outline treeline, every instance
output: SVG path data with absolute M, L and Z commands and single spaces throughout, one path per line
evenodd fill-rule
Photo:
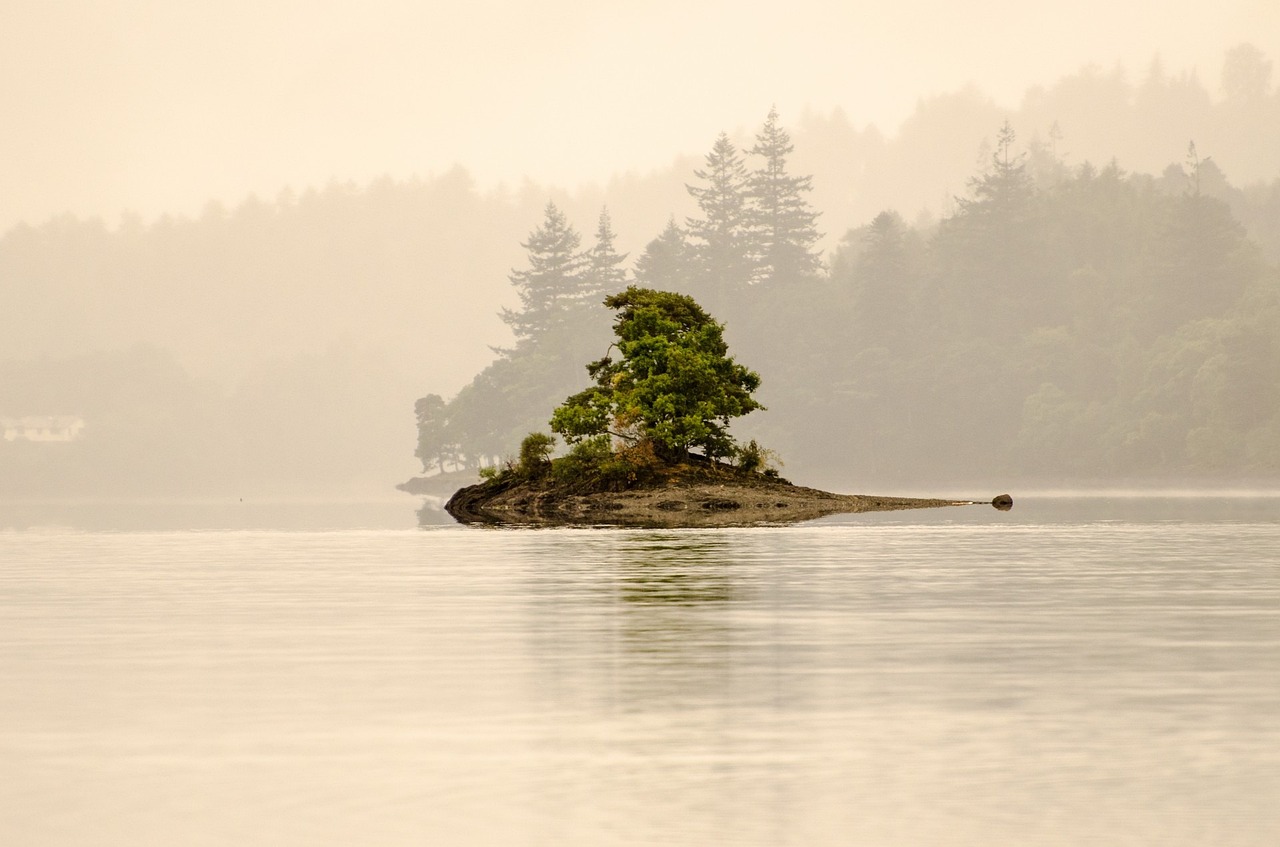
M 593 246 L 582 250 L 580 235 L 554 203 L 547 204 L 544 221 L 524 243 L 529 267 L 513 271 L 510 280 L 519 293 L 521 309 L 502 312 L 518 340 L 446 405 L 440 395 L 429 395 L 416 402 L 419 437 L 417 453 L 425 468 L 480 467 L 493 463 L 528 431 L 544 428 L 549 412 L 582 383 L 582 365 L 607 353 L 611 338 L 610 325 L 601 307 L 603 298 L 626 287 L 630 278 L 614 245 L 614 234 L 607 210 L 601 213 Z M 690 294 L 713 313 L 729 311 L 746 291 L 782 289 L 821 277 L 823 264 L 815 245 L 819 238 L 816 214 L 804 196 L 811 190 L 810 177 L 790 175 L 786 161 L 794 148 L 775 111 L 770 113 L 752 148 L 743 156 L 725 133 L 720 134 L 688 191 L 702 212 L 681 227 L 673 218 L 637 259 L 633 278 L 642 286 Z
M 63 443 L 0 439 L 0 499 L 33 497 L 208 496 L 254 499 L 303 496 L 374 497 L 406 473 L 414 426 L 402 412 L 412 394 L 409 387 L 389 379 L 404 363 L 386 354 L 351 346 L 280 359 L 261 366 L 229 388 L 213 380 L 194 376 L 170 351 L 150 345 L 62 357 L 0 362 L 1 422 L 69 415 L 84 422 L 78 437 Z
M 1114 159 L 1131 171 L 1159 174 L 1169 163 L 1179 161 L 1190 138 L 1222 167 L 1232 186 L 1205 186 L 1204 191 L 1224 200 L 1273 262 L 1280 259 L 1280 146 L 1271 141 L 1280 137 L 1280 89 L 1273 82 L 1273 61 L 1247 42 L 1225 51 L 1218 90 L 1209 89 L 1195 72 L 1167 68 L 1157 57 L 1145 68 L 1087 66 L 1052 83 L 1029 89 L 1018 104 L 998 103 L 971 86 L 922 98 L 914 111 L 893 134 L 857 125 L 857 114 L 804 115 L 797 124 L 796 170 L 815 174 L 814 205 L 821 210 L 834 237 L 870 219 L 885 208 L 895 208 L 914 224 L 922 210 L 932 221 L 954 214 L 954 196 L 961 195 L 976 163 L 985 163 L 995 143 L 994 131 L 1006 118 L 1018 129 L 1032 169 L 1058 161 L 1077 167 L 1089 160 L 1100 166 Z
M 433 178 L 396 183 L 386 178 L 365 187 L 338 183 L 298 194 L 285 192 L 270 202 L 251 197 L 232 209 L 213 202 L 195 219 L 164 217 L 150 224 L 128 216 L 113 230 L 100 221 L 60 217 L 41 226 L 19 226 L 0 236 L 0 297 L 0 360 L 88 354 L 146 344 L 169 350 L 194 373 L 230 385 L 276 359 L 322 353 L 339 343 L 396 352 L 414 361 L 415 376 L 459 386 L 490 359 L 477 334 L 501 331 L 493 310 L 506 294 L 502 273 L 519 257 L 518 234 L 543 197 L 481 191 L 461 168 Z
M 17 226 L 0 240 L 0 419 L 72 414 L 85 420 L 82 436 L 68 444 L 0 440 L 0 497 L 168 494 L 253 496 L 383 490 L 412 470 L 413 424 L 401 414 L 424 382 L 458 388 L 493 357 L 485 342 L 503 331 L 494 311 L 508 291 L 502 274 L 519 257 L 518 232 L 542 200 L 480 191 L 460 168 L 434 179 L 397 183 L 387 180 L 363 187 L 337 184 L 265 202 L 252 199 L 230 209 L 212 203 L 197 219 L 165 218 L 148 225 L 130 218 L 113 230 L 98 221 L 61 218 L 38 227 Z M 511 235 L 505 245 L 490 244 L 495 232 Z
M 1184 478 L 1276 478 L 1280 462 L 1280 276 L 1217 193 L 1230 188 L 1218 167 L 1190 144 L 1185 162 L 1156 176 L 1124 173 L 1116 164 L 1069 166 L 1041 146 L 1025 151 L 1008 122 L 999 129 L 987 166 L 973 176 L 951 214 L 933 226 L 914 226 L 890 210 L 844 235 L 827 268 L 818 261 L 816 215 L 808 201 L 810 180 L 789 173 L 790 138 L 771 114 L 745 157 L 722 134 L 687 188 L 700 212 L 680 223 L 673 218 L 634 261 L 630 274 L 638 284 L 690 294 L 727 325 L 726 338 L 739 361 L 759 371 L 765 383 L 757 396 L 772 410 L 744 420 L 738 431 L 779 451 L 793 475 L 830 485 L 979 484 L 1007 480 L 1054 485 Z M 573 228 L 552 204 L 541 227 L 526 242 L 528 268 L 511 274 L 524 309 L 506 314 L 520 340 L 448 403 L 433 395 L 418 401 L 419 455 L 426 469 L 481 465 L 511 452 L 525 432 L 543 429 L 554 405 L 587 382 L 581 365 L 605 352 L 609 315 L 590 301 L 626 283 L 605 217 L 594 247 L 584 252 Z M 609 256 L 607 278 L 591 256 Z
M 503 455 L 586 379 L 582 364 L 600 358 L 609 342 L 608 312 L 597 303 L 620 279 L 580 293 L 583 317 L 560 344 L 531 344 L 503 315 L 528 311 L 506 275 L 531 268 L 523 241 L 552 199 L 568 227 L 585 225 L 577 253 L 596 245 L 603 207 L 622 278 L 691 293 L 721 321 L 734 355 L 765 377 L 761 398 L 771 410 L 742 419 L 739 430 L 781 451 L 793 476 L 815 479 L 829 469 L 838 485 L 874 472 L 898 483 L 908 471 L 931 484 L 938 462 L 923 443 L 891 455 L 885 446 L 909 438 L 892 424 L 895 407 L 911 412 L 902 429 L 934 434 L 968 407 L 965 395 L 951 410 L 924 400 L 960 393 L 964 374 L 989 393 L 988 378 L 1059 422 L 1058 410 L 1083 404 L 1084 426 L 1063 424 L 1062 435 L 1092 433 L 1069 464 L 1051 451 L 1017 447 L 1031 437 L 1009 428 L 1009 398 L 996 425 L 1002 466 L 1072 473 L 1136 474 L 1123 463 L 1097 460 L 1095 431 L 1121 443 L 1133 417 L 1146 421 L 1136 444 L 1160 443 L 1151 473 L 1174 473 L 1193 464 L 1183 448 L 1167 449 L 1181 427 L 1202 445 L 1227 424 L 1207 412 L 1227 400 L 1196 395 L 1194 421 L 1184 420 L 1188 391 L 1204 392 L 1228 362 L 1263 360 L 1236 336 L 1184 340 L 1195 319 L 1149 294 L 1194 266 L 1160 252 L 1199 245 L 1178 235 L 1176 210 L 1191 190 L 1188 139 L 1196 139 L 1199 202 L 1245 227 L 1226 231 L 1217 253 L 1240 256 L 1231 279 L 1254 279 L 1248 263 L 1280 261 L 1280 111 L 1268 59 L 1245 45 L 1228 53 L 1222 93 L 1209 93 L 1193 75 L 1089 69 L 1029 93 L 1011 113 L 971 88 L 927 98 L 892 136 L 838 113 L 801 117 L 785 169 L 814 178 L 795 194 L 821 213 L 810 255 L 821 254 L 825 267 L 810 273 L 763 275 L 757 234 L 720 257 L 718 282 L 689 257 L 718 236 L 695 228 L 712 217 L 685 185 L 708 189 L 705 157 L 683 158 L 655 173 L 621 175 L 605 186 L 482 188 L 460 167 L 432 177 L 312 188 L 147 222 L 130 215 L 113 224 L 66 216 L 0 234 L 0 419 L 76 415 L 86 422 L 80 440 L 61 445 L 0 440 L 0 496 L 172 491 L 348 490 L 356 483 L 378 487 L 413 473 L 414 420 L 403 411 L 427 391 L 449 399 L 460 454 Z M 960 249 L 960 231 L 982 217 L 957 200 L 980 201 L 966 187 L 979 149 L 986 177 L 1005 117 L 1021 132 L 1008 151 L 1032 183 L 1031 231 L 1060 240 L 1024 246 L 1037 261 L 1025 289 L 1046 303 L 1032 330 L 1010 324 L 977 336 L 983 315 L 962 282 L 988 259 Z M 982 358 L 950 360 L 944 347 L 967 321 L 970 337 L 987 339 L 998 367 L 1047 360 L 1056 368 L 1020 384 Z M 1071 372 L 1085 363 L 1127 381 L 1117 396 L 1150 384 L 1140 411 L 1082 392 Z M 1235 421 L 1234 460 L 1195 458 L 1195 474 L 1257 468 L 1265 429 Z M 897 278 L 870 270 L 872 221 L 889 208 L 905 269 Z M 1266 321 L 1269 305 L 1241 307 L 1259 283 L 1249 280 L 1234 305 L 1215 313 L 1224 333 Z M 749 130 L 728 134 L 747 176 L 764 166 Z M 1067 239 L 1118 240 L 1103 257 L 1069 257 Z M 876 307 L 874 278 L 907 279 L 900 297 Z M 1131 342 L 1090 341 L 1101 326 L 1132 327 Z M 907 349 L 869 340 L 881 325 L 898 326 Z M 1171 328 L 1144 334 L 1137 329 L 1151 309 Z M 958 376 L 933 387 L 919 381 L 948 368 Z M 854 437 L 872 425 L 890 430 L 890 440 Z M 1075 330 L 1073 321 L 1091 309 L 1099 321 Z M 1201 373 L 1188 349 L 1199 350 L 1213 364 Z M 1249 403 L 1271 403 L 1264 390 L 1244 393 Z M 974 284 L 993 299 L 1004 282 Z M 966 469 L 996 455 L 984 447 Z M 1032 310 L 1000 300 L 992 308 Z

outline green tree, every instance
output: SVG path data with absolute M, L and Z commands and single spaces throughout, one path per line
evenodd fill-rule
M 971 198 L 956 198 L 961 211 L 967 214 L 989 216 L 1003 222 L 1011 220 L 1029 204 L 1034 195 L 1034 185 L 1027 169 L 1025 154 L 1010 155 L 1016 134 L 1009 122 L 1005 120 L 997 134 L 996 150 L 991 157 L 991 167 L 987 172 L 970 180 L 969 185 L 972 194 Z
M 691 240 L 694 275 L 699 290 L 718 304 L 724 302 L 730 293 L 749 284 L 753 277 L 753 263 L 750 253 L 746 188 L 748 176 L 746 167 L 727 134 L 722 132 L 705 160 L 705 168 L 694 172 L 703 185 L 685 185 L 702 212 L 702 218 L 689 218 L 686 223 Z
M 650 242 L 636 261 L 634 272 L 637 282 L 646 287 L 677 291 L 688 290 L 691 268 L 691 249 L 684 230 L 678 226 L 673 216 L 661 234 Z
M 581 237 L 552 201 L 547 203 L 544 222 L 520 245 L 528 251 L 529 268 L 513 271 L 509 278 L 519 292 L 521 307 L 519 312 L 503 308 L 501 317 L 513 330 L 519 343 L 537 341 L 571 321 L 573 313 L 584 300 L 589 283 L 585 271 L 585 261 L 579 250 Z
M 592 300 L 621 291 L 626 287 L 626 272 L 622 265 L 628 254 L 618 254 L 614 245 L 615 236 L 607 209 L 602 209 L 598 223 L 594 246 L 586 252 L 585 283 L 583 293 L 584 299 Z
M 749 202 L 747 218 L 751 239 L 756 279 L 761 282 L 794 281 L 818 275 L 822 269 L 821 257 L 813 247 L 821 237 L 816 227 L 817 216 L 803 195 L 812 190 L 811 176 L 791 176 L 787 171 L 786 159 L 794 150 L 789 134 L 779 125 L 777 110 L 773 108 L 749 153 L 763 158 L 761 166 L 747 177 L 746 192 Z
M 1051 288 L 1045 256 L 1045 237 L 1035 187 L 1027 170 L 1026 155 L 1011 152 L 1016 136 L 1007 120 L 1000 129 L 987 171 L 969 180 L 969 196 L 956 198 L 958 212 L 943 223 L 935 242 L 941 287 L 937 304 L 940 321 L 963 332 L 993 337 L 1058 320 L 1058 293 Z
M 726 429 L 731 419 L 763 407 L 750 395 L 761 383 L 758 375 L 729 358 L 721 327 L 690 296 L 634 287 L 605 299 L 605 305 L 620 312 L 614 323 L 619 360 L 607 356 L 586 366 L 596 385 L 568 398 L 553 414 L 550 427 L 572 444 L 608 433 L 633 443 L 649 441 L 660 458 L 681 460 L 691 448 L 700 448 L 708 458 L 731 455 L 736 445 Z
M 518 471 L 521 476 L 527 479 L 536 479 L 546 475 L 551 469 L 551 454 L 555 444 L 555 438 L 537 431 L 526 436 L 521 443 Z
M 880 212 L 867 226 L 850 232 L 833 262 L 832 282 L 850 290 L 853 299 L 852 318 L 840 318 L 851 322 L 853 331 L 848 333 L 851 341 L 864 345 L 884 343 L 891 339 L 902 341 L 912 337 L 910 323 L 915 303 L 923 249 L 919 237 L 894 210 Z
M 1220 315 L 1238 301 L 1250 280 L 1259 274 L 1261 265 L 1256 247 L 1247 240 L 1244 228 L 1232 215 L 1227 203 L 1198 192 L 1193 179 L 1192 187 L 1186 195 L 1166 199 L 1157 219 L 1157 230 L 1146 261 L 1146 298 L 1141 304 L 1147 324 L 1156 331 L 1171 331 L 1189 320 Z

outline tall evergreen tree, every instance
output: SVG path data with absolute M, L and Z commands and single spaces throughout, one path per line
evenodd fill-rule
M 684 230 L 680 228 L 672 216 L 661 234 L 650 242 L 636 261 L 634 272 L 637 282 L 645 287 L 677 292 L 687 291 L 690 280 L 691 249 Z
M 969 197 L 956 197 L 957 213 L 943 222 L 935 247 L 943 284 L 937 304 L 942 323 L 968 323 L 968 330 L 988 334 L 1014 332 L 1056 320 L 1063 291 L 1056 290 L 1046 260 L 1046 238 L 1037 191 L 1027 168 L 1026 155 L 1011 152 L 1016 135 L 1007 120 L 1001 127 L 986 171 L 969 180 Z
M 695 176 L 705 184 L 700 186 L 686 185 L 687 189 L 697 202 L 702 214 L 702 218 L 688 218 L 687 225 L 692 241 L 692 253 L 695 283 L 711 303 L 718 305 L 730 292 L 750 284 L 753 276 L 753 265 L 749 248 L 746 187 L 748 175 L 746 167 L 727 134 L 722 132 L 705 159 L 705 169 L 695 171 Z
M 513 270 L 509 278 L 519 292 L 521 307 L 519 311 L 502 308 L 501 317 L 513 330 L 519 343 L 534 342 L 569 322 L 573 310 L 589 296 L 584 256 L 579 252 L 580 236 L 552 201 L 547 203 L 544 222 L 520 245 L 528 251 L 529 267 L 523 270 Z
M 602 209 L 595 237 L 595 245 L 586 252 L 585 282 L 583 296 L 594 304 L 605 296 L 615 294 L 623 290 L 627 285 L 626 272 L 622 265 L 628 255 L 617 253 L 614 244 L 615 236 L 607 209 Z
M 756 281 L 793 281 L 816 275 L 823 269 L 821 259 L 814 246 L 821 236 L 816 227 L 817 214 L 802 195 L 812 189 L 810 176 L 792 176 L 787 173 L 786 159 L 794 150 L 788 133 L 780 126 L 776 109 L 771 110 L 749 153 L 763 158 L 762 166 L 750 174 L 745 187 L 749 202 L 747 218 L 754 253 Z
M 857 260 L 856 275 L 859 286 L 855 324 L 864 338 L 879 341 L 890 339 L 904 341 L 909 335 L 908 324 L 913 305 L 916 270 L 914 257 L 920 250 L 915 235 L 895 211 L 883 211 L 862 232 L 862 251 Z
M 1006 120 L 998 132 L 995 152 L 991 153 L 991 166 L 987 172 L 969 180 L 972 198 L 957 198 L 958 207 L 963 214 L 984 216 L 1005 223 L 1012 222 L 1025 213 L 1035 193 L 1034 183 L 1027 169 L 1026 154 L 1011 155 L 1011 150 L 1017 134 Z

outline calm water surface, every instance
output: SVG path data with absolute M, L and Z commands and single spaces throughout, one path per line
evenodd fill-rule
M 499 530 L 415 526 L 413 510 L 402 505 L 338 530 L 282 529 L 300 521 L 263 517 L 187 531 L 173 515 L 131 509 L 132 523 L 64 512 L 0 532 L 0 845 L 1084 845 L 1277 845 L 1280 834 L 1280 500 L 1265 498 L 1204 507 L 1175 500 L 1031 500 L 1005 515 L 989 508 L 843 517 L 794 527 L 703 531 Z

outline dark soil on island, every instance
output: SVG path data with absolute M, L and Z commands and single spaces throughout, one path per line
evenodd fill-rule
M 834 514 L 972 505 L 976 501 L 839 494 L 798 486 L 781 479 L 704 462 L 669 465 L 643 484 L 619 490 L 594 490 L 582 483 L 556 484 L 548 476 L 536 481 L 508 476 L 459 489 L 444 506 L 447 512 L 461 523 L 530 526 L 717 527 L 794 523 Z

